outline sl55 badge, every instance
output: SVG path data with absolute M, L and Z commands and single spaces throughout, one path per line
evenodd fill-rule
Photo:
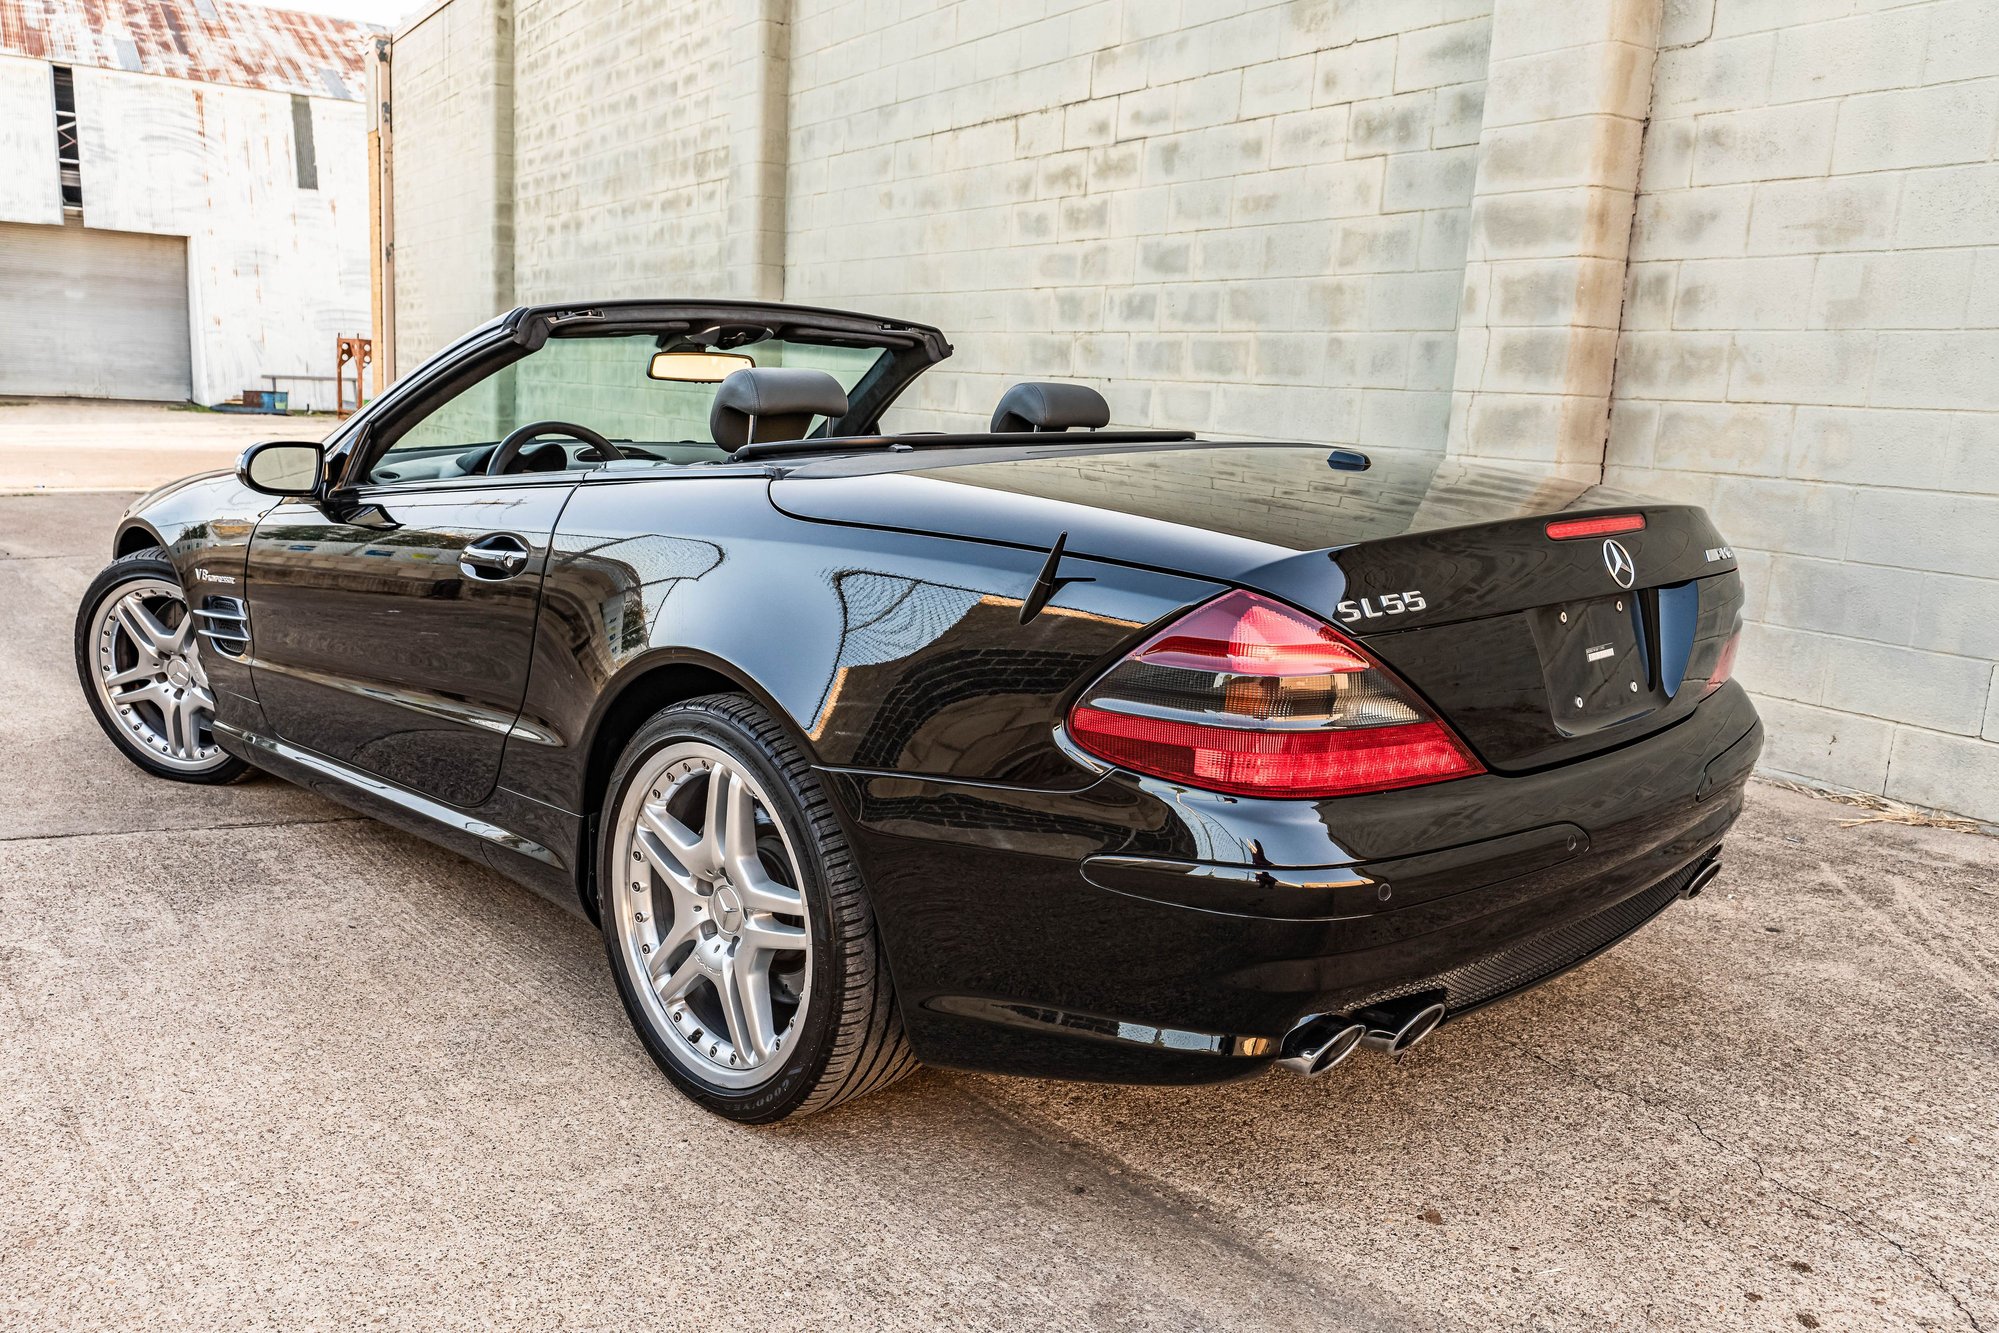
M 1385 593 L 1376 598 L 1341 601 L 1337 607 L 1337 617 L 1350 625 L 1364 620 L 1387 617 L 1426 609 L 1427 603 L 1422 591 L 1411 590 L 1397 593 Z

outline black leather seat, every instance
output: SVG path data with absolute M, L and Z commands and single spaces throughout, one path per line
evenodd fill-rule
M 1023 382 L 1008 389 L 1001 399 L 991 421 L 990 430 L 995 433 L 1062 431 L 1073 426 L 1092 429 L 1106 426 L 1111 418 L 1107 402 L 1095 389 L 1082 385 L 1054 382 Z
M 735 371 L 725 378 L 717 390 L 710 412 L 710 433 L 716 445 L 733 450 L 747 444 L 800 439 L 807 433 L 815 416 L 844 417 L 849 402 L 838 381 L 824 371 L 800 368 L 761 367 Z

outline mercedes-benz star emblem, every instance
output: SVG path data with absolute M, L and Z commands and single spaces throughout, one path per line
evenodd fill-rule
M 1603 543 L 1603 555 L 1605 566 L 1613 580 L 1622 588 L 1629 589 L 1633 586 L 1636 577 L 1635 564 L 1629 552 L 1617 540 L 1609 539 Z

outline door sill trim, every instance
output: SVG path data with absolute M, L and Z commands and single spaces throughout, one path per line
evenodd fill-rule
M 500 848 L 566 871 L 568 866 L 553 850 L 511 831 L 308 750 L 218 720 L 212 724 L 215 732 L 239 745 L 338 782 L 426 820 L 478 838 Z

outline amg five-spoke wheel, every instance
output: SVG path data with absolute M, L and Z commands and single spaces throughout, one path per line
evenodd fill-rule
M 757 780 L 722 751 L 700 742 L 681 742 L 650 755 L 635 776 L 620 823 L 623 874 L 613 884 L 614 911 L 629 964 L 647 979 L 640 997 L 661 1035 L 706 1080 L 736 1089 L 767 1081 L 787 1055 L 787 1039 L 797 1028 L 809 1004 L 812 952 L 796 858 Z
M 102 572 L 84 600 L 77 626 L 76 653 L 79 674 L 98 722 L 134 763 L 158 775 L 193 782 L 226 782 L 241 774 L 246 766 L 219 748 L 212 729 L 217 706 L 200 651 L 200 636 L 172 564 L 161 550 L 153 549 L 122 557 Z
M 610 781 L 598 861 L 598 903 L 608 952 L 625 1006 L 646 1048 L 669 1078 L 703 1106 L 738 1120 L 758 1124 L 819 1110 L 890 1083 L 913 1069 L 868 900 L 832 806 L 803 750 L 767 710 L 741 695 L 708 695 L 662 709 L 630 739 Z

